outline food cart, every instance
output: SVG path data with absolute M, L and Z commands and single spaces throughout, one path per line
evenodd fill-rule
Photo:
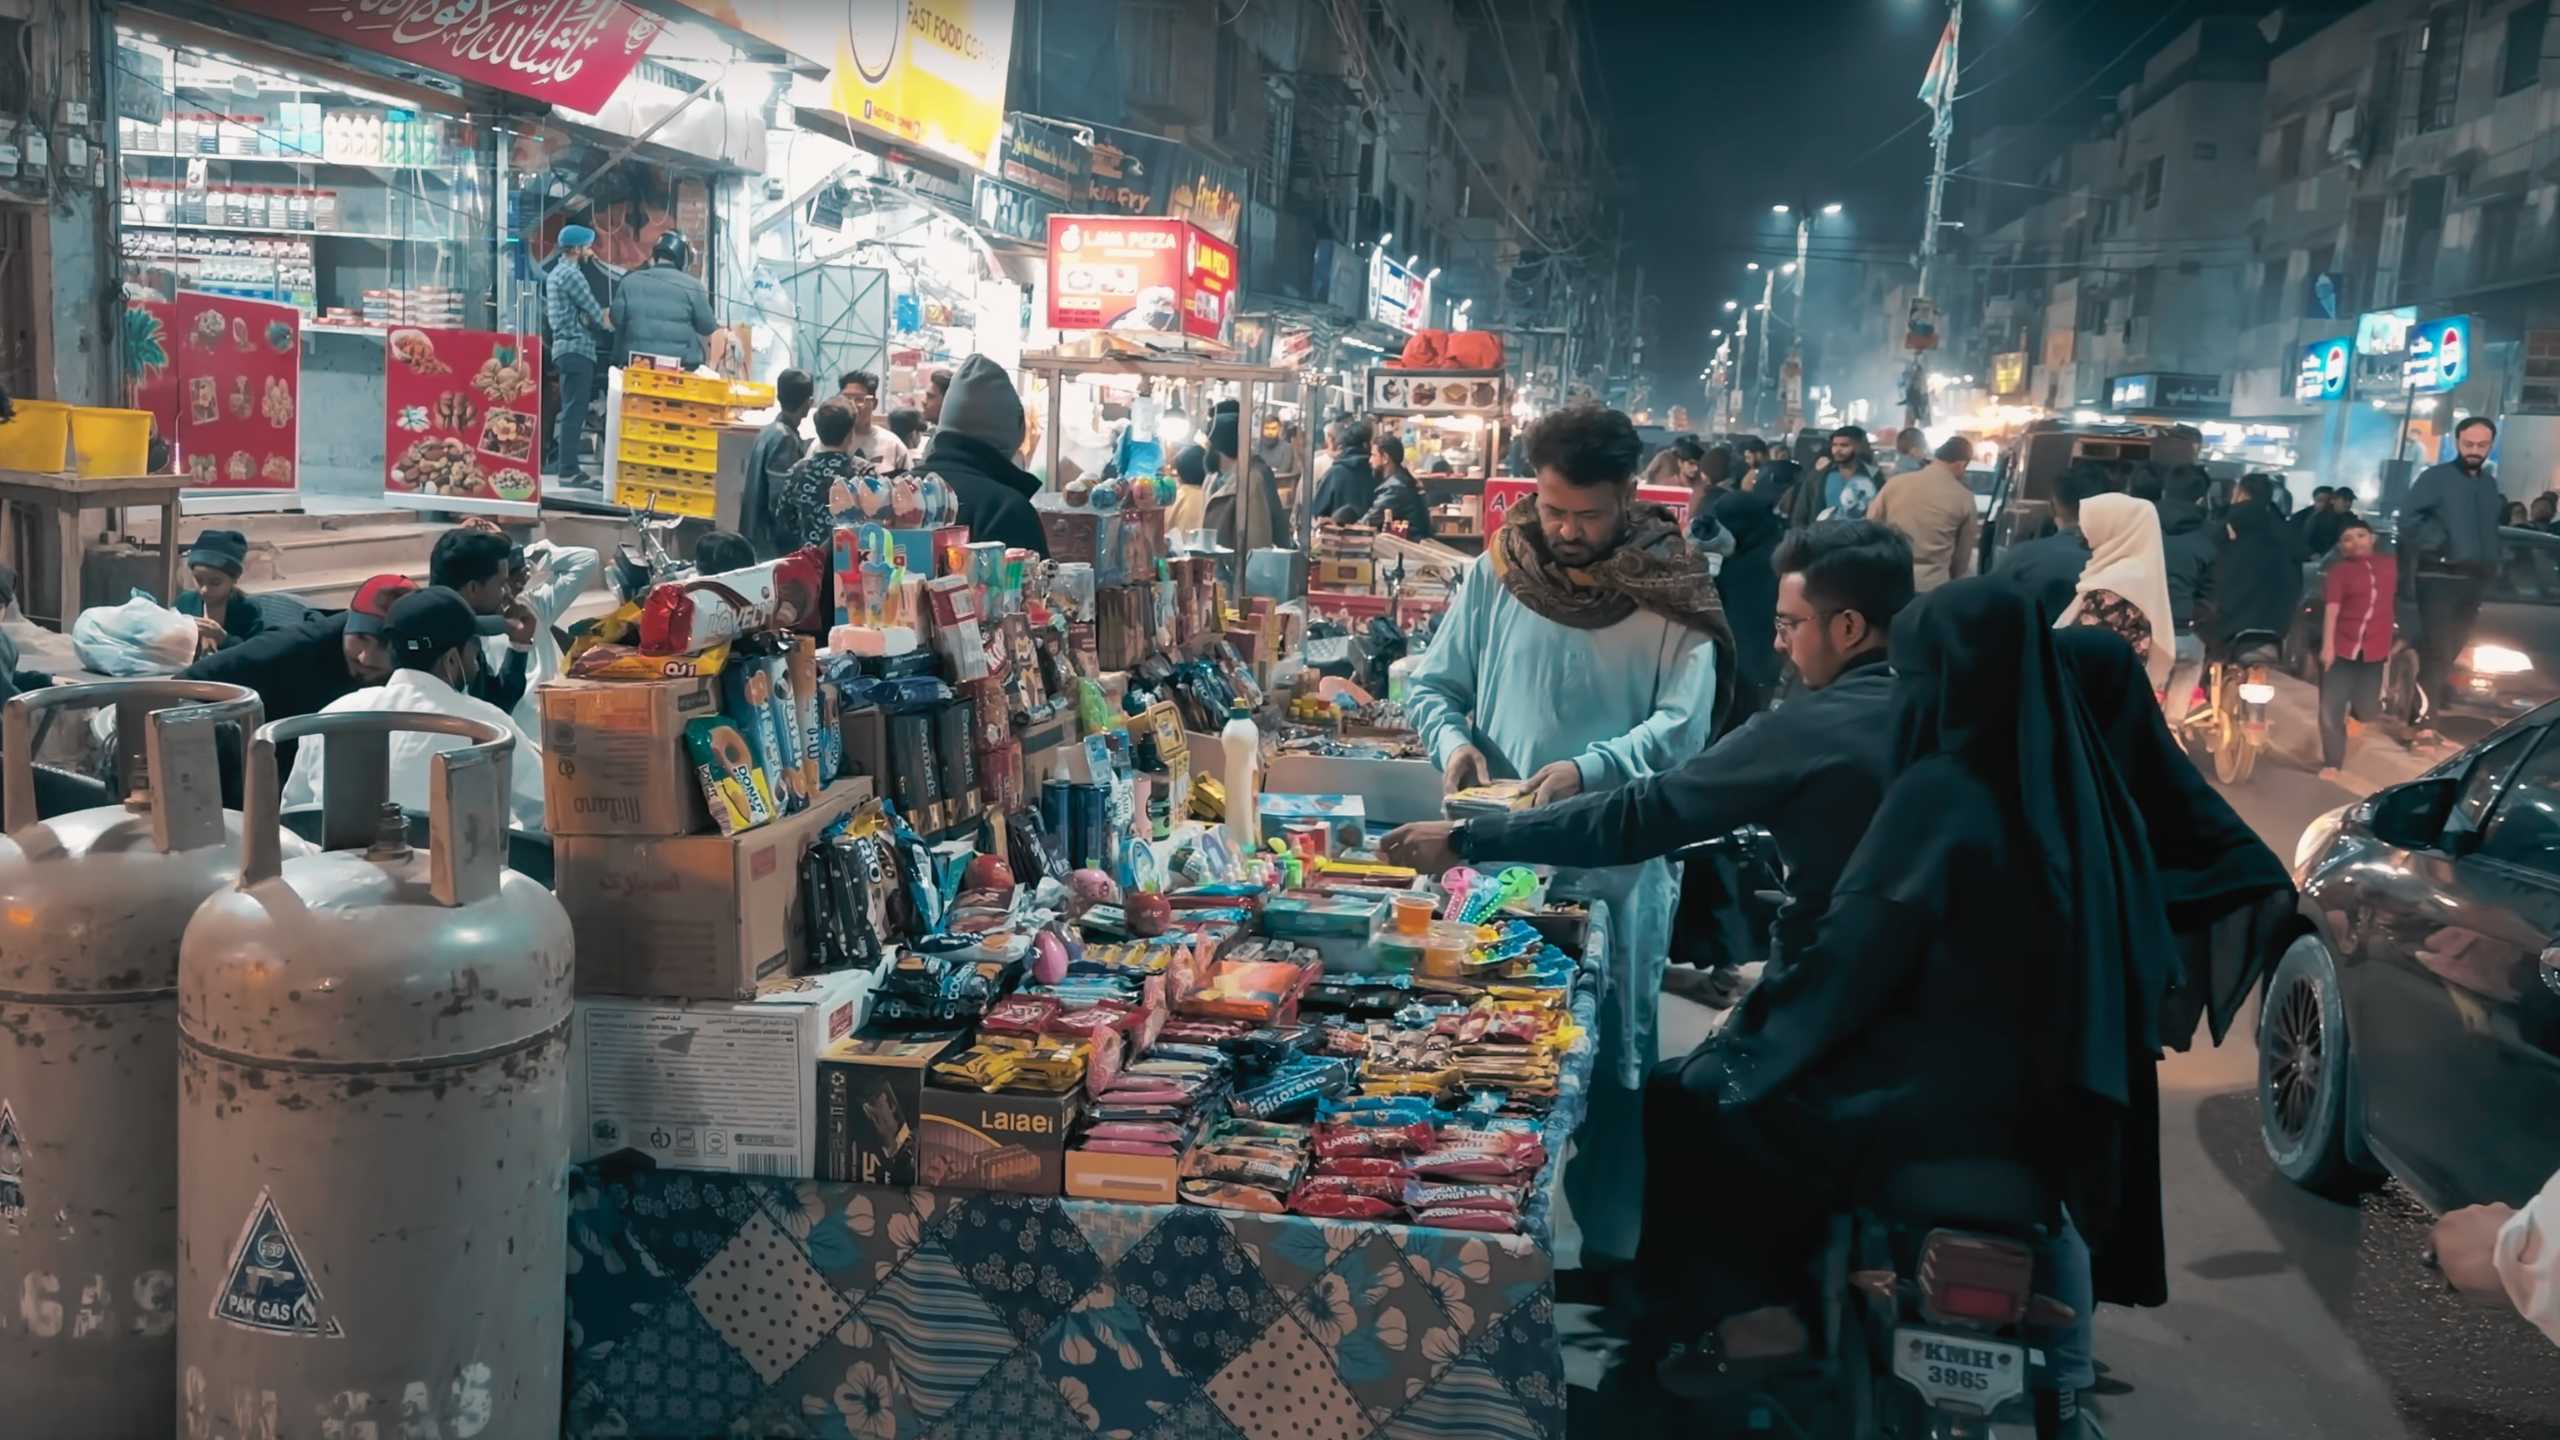
M 1366 373 L 1363 409 L 1376 420 L 1381 434 L 1396 434 L 1405 446 L 1405 461 L 1434 509 L 1434 538 L 1472 551 L 1483 543 L 1486 483 L 1495 477 L 1509 434 L 1510 383 L 1502 371 L 1415 370 L 1381 365 Z M 1447 461 L 1448 473 L 1435 473 L 1435 462 Z

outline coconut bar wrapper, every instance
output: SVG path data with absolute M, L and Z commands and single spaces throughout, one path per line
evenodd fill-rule
M 817 551 L 811 548 L 759 565 L 706 577 L 663 583 L 651 590 L 641 609 L 640 650 L 651 655 L 686 654 L 765 630 L 822 631 L 830 608 L 826 570 Z

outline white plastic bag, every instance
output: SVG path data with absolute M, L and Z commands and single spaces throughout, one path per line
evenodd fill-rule
M 123 677 L 171 675 L 187 667 L 196 658 L 199 629 L 194 620 L 162 604 L 138 589 L 123 605 L 93 607 L 81 612 L 72 623 L 71 636 L 74 653 L 84 668 L 103 675 Z

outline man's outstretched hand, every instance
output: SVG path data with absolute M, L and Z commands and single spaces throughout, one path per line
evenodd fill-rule
M 1462 860 L 1451 847 L 1451 837 L 1456 822 L 1443 820 L 1411 823 L 1398 827 L 1380 842 L 1380 852 L 1389 863 L 1408 867 L 1427 875 L 1437 876 L 1461 864 Z

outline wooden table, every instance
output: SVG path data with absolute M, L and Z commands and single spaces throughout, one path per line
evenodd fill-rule
M 83 544 L 80 518 L 83 511 L 159 507 L 163 587 L 160 600 L 173 604 L 178 593 L 180 493 L 192 483 L 186 475 L 83 476 L 64 473 L 0 470 L 0 560 L 18 567 L 23 576 L 31 571 L 21 547 L 31 548 L 49 527 L 57 547 L 55 611 L 44 617 L 36 596 L 21 594 L 21 609 L 31 618 L 48 618 L 65 631 L 80 611 Z M 21 529 L 21 509 L 30 512 L 31 528 Z

